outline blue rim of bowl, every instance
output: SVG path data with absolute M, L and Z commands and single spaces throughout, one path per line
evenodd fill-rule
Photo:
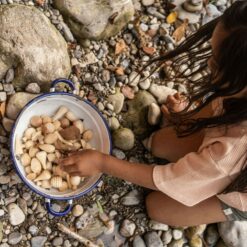
M 34 192 L 46 198 L 56 200 L 62 200 L 60 201 L 75 199 L 80 197 L 90 192 L 98 185 L 101 180 L 102 175 L 98 178 L 96 182 L 86 190 L 78 194 L 72 196 L 66 197 L 61 197 L 57 198 L 56 196 L 52 196 L 48 194 L 46 194 L 38 190 L 30 184 L 27 180 L 21 173 L 18 166 L 15 161 L 15 150 L 14 136 L 15 130 L 21 116 L 26 109 L 32 104 L 39 99 L 46 98 L 44 97 L 55 95 L 64 95 L 73 97 L 88 104 L 91 107 L 97 112 L 103 121 L 105 125 L 108 134 L 110 145 L 110 153 L 108 154 L 112 154 L 112 141 L 110 132 L 108 124 L 103 116 L 99 110 L 90 102 L 81 98 L 78 96 L 71 93 L 59 92 L 52 92 L 48 93 L 45 93 L 41 95 L 36 97 L 30 101 L 24 106 L 22 110 L 18 115 L 12 128 L 11 133 L 10 140 L 10 144 L 11 158 L 14 165 L 14 167 L 18 175 L 21 179 L 25 185 L 26 185 Z

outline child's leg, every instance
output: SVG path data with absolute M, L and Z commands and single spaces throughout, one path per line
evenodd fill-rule
M 202 142 L 204 136 L 203 131 L 200 131 L 189 136 L 188 137 L 178 138 L 173 128 L 171 127 L 167 127 L 162 129 L 161 129 L 154 133 L 151 138 L 153 140 L 150 140 L 151 150 L 150 150 L 154 156 L 161 158 L 164 158 L 172 162 L 176 162 L 178 159 L 182 157 L 188 153 L 195 151 L 197 151 Z
M 221 207 L 220 200 L 215 196 L 208 199 L 192 207 L 188 207 L 160 192 L 152 192 L 147 196 L 146 201 L 146 206 L 149 217 L 154 220 L 167 224 L 171 226 L 193 226 L 202 224 L 206 224 L 218 222 L 222 222 L 227 220 L 223 212 Z

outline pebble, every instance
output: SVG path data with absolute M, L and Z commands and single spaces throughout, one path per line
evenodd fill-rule
M 0 102 L 2 102 L 6 101 L 7 97 L 7 93 L 5 92 L 0 92 Z
M 8 243 L 11 245 L 15 245 L 19 243 L 22 239 L 22 234 L 19 232 L 12 232 L 8 237 Z
M 5 82 L 8 83 L 12 82 L 14 78 L 14 73 L 15 75 L 14 70 L 13 68 L 12 68 L 8 70 L 5 77 Z
M 169 247 L 183 247 L 185 242 L 183 239 L 178 239 L 180 240 L 173 240 L 170 244 L 169 242 Z M 190 247 L 192 247 L 191 244 Z M 197 246 L 192 246 L 195 247 Z
M 167 231 L 169 229 L 168 225 L 161 223 L 158 222 L 153 220 L 150 220 L 149 223 L 149 227 L 153 230 L 163 231 Z
M 116 92 L 118 93 L 108 96 L 107 101 L 113 105 L 114 107 L 114 112 L 116 113 L 120 113 L 122 109 L 124 104 L 124 100 L 125 98 L 123 94 L 119 92 Z
M 105 89 L 104 88 L 100 83 L 97 83 L 93 84 L 94 88 L 98 91 L 101 92 Z
M 4 216 L 5 212 L 3 209 L 0 209 L 0 217 Z
M 47 241 L 47 237 L 43 236 L 36 236 L 38 237 L 33 237 L 31 240 L 31 247 L 43 247 L 46 241 Z
M 30 83 L 30 85 L 29 83 L 25 89 L 26 92 L 32 93 L 39 94 L 41 90 L 39 85 L 36 83 Z
M 73 35 L 68 26 L 63 22 L 59 23 L 61 24 L 62 29 L 64 33 L 64 38 L 65 36 L 66 41 L 70 42 L 74 42 L 74 40 L 75 40 Z
M 163 247 L 163 244 L 159 236 L 156 232 L 152 231 L 153 232 L 149 232 L 144 235 L 144 239 L 147 247 Z
M 153 0 L 142 0 L 142 4 L 145 6 L 148 6 L 153 5 L 155 1 Z
M 170 243 L 171 242 L 173 237 L 172 235 L 172 231 L 173 230 L 169 229 L 163 233 L 161 238 L 163 243 L 166 245 Z
M 139 87 L 144 90 L 148 90 L 151 84 L 151 82 L 149 78 L 146 79 L 139 82 Z
M 141 202 L 142 198 L 142 194 L 137 190 L 134 190 L 132 191 L 127 194 L 121 199 L 121 203 L 126 206 L 132 206 L 137 205 Z
M 63 238 L 61 237 L 58 237 L 54 238 L 52 242 L 53 246 L 61 246 L 63 243 Z
M 217 230 L 217 226 L 215 225 L 209 225 L 206 230 L 205 239 L 205 240 L 209 246 L 214 246 L 217 242 L 219 238 L 219 234 Z
M 109 124 L 110 129 L 111 127 L 111 130 L 117 130 L 120 126 L 120 124 L 117 118 L 116 117 L 113 117 L 109 118 L 108 122 Z
M 135 223 L 127 219 L 125 219 L 121 225 L 120 229 L 120 233 L 122 236 L 127 238 L 132 236 L 134 234 L 136 227 Z
M 31 225 L 28 230 L 30 234 L 32 234 L 34 237 L 38 232 L 39 230 L 37 226 L 35 225 Z
M 102 74 L 102 78 L 103 82 L 109 82 L 111 78 L 110 75 L 110 71 L 108 70 L 103 70 Z
M 146 247 L 144 240 L 138 235 L 134 238 L 133 243 L 133 247 Z
M 160 122 L 161 114 L 162 116 L 161 111 L 159 105 L 158 105 L 155 103 L 151 103 L 148 108 L 148 123 L 151 125 L 156 125 Z
M 182 238 L 183 236 L 183 231 L 178 229 L 174 229 L 172 232 L 172 235 L 175 240 L 178 240 Z
M 78 204 L 79 205 L 75 205 L 72 210 L 72 213 L 74 217 L 78 217 L 82 215 L 84 211 L 83 207 L 82 206 Z
M 114 131 L 112 136 L 114 145 L 118 148 L 122 150 L 129 150 L 133 148 L 134 146 L 135 138 L 134 134 L 131 129 L 125 128 L 120 128 Z
M 19 225 L 25 221 L 25 216 L 23 212 L 19 207 L 17 204 L 13 203 L 9 204 L 8 206 L 9 220 L 11 224 L 12 225 L 14 226 Z
M 132 86 L 137 86 L 139 82 L 140 78 L 140 74 L 134 71 L 129 75 L 129 85 Z
M 126 156 L 124 152 L 118 149 L 114 148 L 112 151 L 112 155 L 121 160 L 124 160 Z
M 4 185 L 2 184 L 8 184 L 10 181 L 10 176 L 0 176 L 0 184 Z

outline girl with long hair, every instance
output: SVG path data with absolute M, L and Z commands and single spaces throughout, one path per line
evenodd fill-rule
M 171 162 L 166 165 L 153 165 L 130 163 L 93 150 L 86 150 L 74 154 L 60 161 L 62 169 L 72 175 L 89 176 L 105 173 L 154 190 L 146 197 L 146 206 L 149 217 L 157 221 L 174 226 L 188 226 L 233 220 L 247 220 L 247 101 L 247 1 L 236 1 L 222 16 L 203 26 L 175 49 L 153 60 L 159 69 L 168 61 L 172 62 L 170 66 L 177 68 L 184 68 L 177 77 L 180 81 L 183 77 L 189 89 L 187 95 L 176 94 L 168 96 L 166 104 L 161 107 L 163 113 L 170 121 L 171 125 L 163 128 L 152 134 L 145 144 L 155 156 L 165 158 Z M 199 72 L 202 77 L 197 77 Z

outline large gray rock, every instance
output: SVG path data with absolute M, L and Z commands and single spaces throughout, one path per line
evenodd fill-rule
M 15 68 L 15 77 L 12 83 L 18 88 L 24 88 L 28 83 L 37 82 L 43 89 L 47 89 L 50 82 L 59 77 L 66 77 L 70 74 L 71 66 L 66 43 L 62 36 L 50 22 L 48 18 L 40 11 L 34 7 L 19 5 L 0 5 L 0 80 L 6 72 L 8 68 L 13 67 Z
M 231 247 L 246 247 L 247 231 L 247 222 L 245 221 L 229 221 L 227 222 L 219 223 L 218 226 L 219 233 L 226 245 L 226 246 Z
M 152 103 L 156 103 L 156 99 L 148 92 L 143 90 L 144 91 L 140 91 L 136 94 L 134 99 L 127 102 L 128 107 L 128 111 L 127 112 L 123 114 L 123 123 L 124 127 L 127 127 L 133 129 L 133 132 L 137 135 L 146 135 L 152 130 L 147 122 L 148 108 Z
M 15 120 L 17 117 L 19 113 L 23 108 L 26 104 L 34 98 L 38 96 L 38 94 L 32 94 L 23 92 L 19 92 L 11 96 L 7 104 L 6 110 L 6 114 L 9 119 Z
M 80 38 L 95 39 L 97 40 L 102 39 L 116 35 L 126 24 L 131 19 L 134 14 L 134 7 L 131 0 L 98 0 L 94 1 L 82 0 L 54 0 L 55 7 L 60 10 L 64 17 L 67 23 L 74 35 Z

